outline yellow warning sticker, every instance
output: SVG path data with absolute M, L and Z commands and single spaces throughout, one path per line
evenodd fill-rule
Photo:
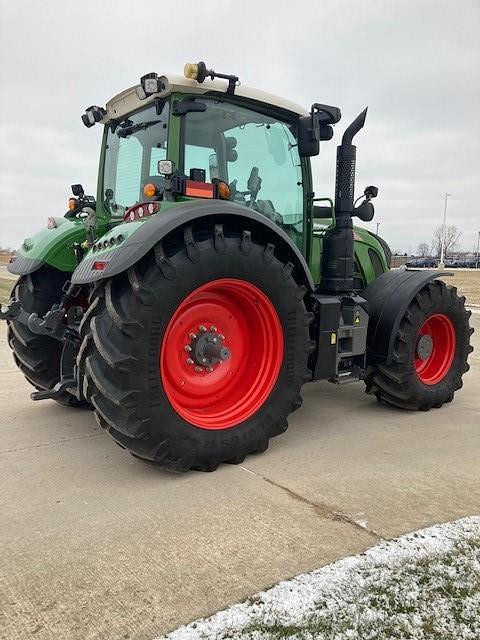
M 335 345 L 336 343 L 336 337 L 337 339 L 336 333 L 332 332 L 334 333 L 331 333 L 331 345 Z

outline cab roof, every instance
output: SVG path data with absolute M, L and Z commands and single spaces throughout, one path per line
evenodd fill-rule
M 202 83 L 177 75 L 164 75 L 159 78 L 165 87 L 162 91 L 148 96 L 145 100 L 140 100 L 136 92 L 136 85 L 125 90 L 110 99 L 106 105 L 106 115 L 101 122 L 105 124 L 114 119 L 123 118 L 128 114 L 152 102 L 157 98 L 167 97 L 175 92 L 191 93 L 200 95 L 210 92 L 225 94 L 229 85 L 227 81 L 217 79 L 211 80 L 207 79 Z M 272 94 L 260 90 L 240 85 L 235 88 L 235 95 L 263 104 L 271 105 L 284 110 L 296 116 L 304 116 L 308 114 L 304 107 Z

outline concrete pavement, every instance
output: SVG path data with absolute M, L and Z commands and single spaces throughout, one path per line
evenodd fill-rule
M 265 455 L 249 457 L 242 466 L 223 466 L 213 474 L 192 473 L 173 477 L 129 456 L 96 426 L 92 412 L 63 408 L 50 401 L 31 403 L 29 386 L 14 366 L 5 339 L 5 326 L 0 327 L 0 638 L 148 640 L 197 617 L 207 615 L 283 579 L 368 548 L 382 537 L 390 537 L 428 525 L 480 512 L 480 425 L 480 314 L 473 315 L 475 352 L 471 356 L 472 371 L 465 376 L 465 386 L 451 405 L 425 413 L 408 413 L 381 406 L 364 394 L 362 383 L 338 388 L 325 382 L 304 386 L 304 406 L 291 417 L 289 432 L 274 440 Z

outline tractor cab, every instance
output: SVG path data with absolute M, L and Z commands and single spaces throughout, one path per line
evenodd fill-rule
M 319 284 L 324 233 L 319 229 L 326 229 L 334 223 L 334 206 L 320 208 L 315 205 L 309 156 L 319 153 L 319 140 L 329 140 L 333 134 L 332 125 L 341 118 L 338 108 L 315 104 L 310 113 L 296 104 L 269 94 L 238 85 L 238 77 L 209 72 L 200 65 L 186 65 L 185 77 L 148 75 L 143 77 L 138 85 L 123 92 L 108 102 L 106 108 L 90 107 L 82 118 L 87 127 L 98 121 L 105 125 L 97 199 L 97 216 L 131 223 L 166 209 L 164 204 L 192 199 L 221 199 L 249 208 L 267 218 L 287 233 L 310 265 L 315 281 Z M 386 268 L 381 247 L 370 234 L 358 235 L 359 242 L 378 255 L 383 272 Z M 370 272 L 358 275 L 359 286 L 372 280 Z M 208 74 L 213 75 L 208 83 L 202 83 Z
M 281 118 L 257 111 L 233 98 L 228 99 L 210 96 L 195 97 L 178 94 L 173 98 L 165 98 L 129 115 L 122 121 L 111 121 L 106 125 L 102 196 L 105 211 L 113 217 L 124 217 L 127 210 L 141 203 L 166 199 L 171 193 L 177 200 L 185 198 L 221 198 L 254 209 L 272 220 L 295 238 L 297 244 L 302 248 L 304 233 L 304 192 L 302 172 L 308 170 L 302 164 L 297 145 L 294 118 Z M 172 174 L 177 178 L 172 190 Z M 169 130 L 178 131 L 179 135 L 169 134 Z M 170 163 L 162 162 L 174 158 Z
M 302 107 L 258 91 L 241 87 L 226 93 L 224 84 L 217 80 L 209 83 L 203 92 L 199 92 L 199 83 L 189 78 L 160 76 L 154 88 L 158 90 L 151 97 L 143 91 L 140 98 L 136 86 L 114 97 L 104 110 L 91 106 L 84 116 L 86 126 L 100 117 L 105 128 L 98 194 L 98 201 L 106 216 L 130 219 L 129 209 L 145 202 L 168 200 L 182 201 L 187 198 L 220 198 L 254 209 L 286 230 L 300 248 L 306 251 L 306 225 L 305 206 L 311 187 L 310 165 L 300 157 L 297 138 L 298 120 L 308 115 Z

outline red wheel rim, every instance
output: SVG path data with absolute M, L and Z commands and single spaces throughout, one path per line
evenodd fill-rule
M 415 358 L 415 369 L 420 381 L 427 385 L 434 385 L 441 381 L 447 374 L 450 369 L 455 354 L 456 346 L 456 336 L 453 324 L 449 317 L 443 314 L 434 314 L 427 318 L 421 327 L 418 336 Z M 425 357 L 419 358 L 419 346 L 422 336 L 428 336 L 429 354 Z
M 169 322 L 161 345 L 159 368 L 164 390 L 172 406 L 181 417 L 194 426 L 206 429 L 226 429 L 247 420 L 262 406 L 276 383 L 283 359 L 284 342 L 282 327 L 277 313 L 271 301 L 260 289 L 246 281 L 234 279 L 217 279 L 196 289 L 183 300 Z M 222 344 L 230 353 L 229 358 L 206 368 L 197 359 L 195 345 L 202 330 L 205 336 L 218 336 Z

